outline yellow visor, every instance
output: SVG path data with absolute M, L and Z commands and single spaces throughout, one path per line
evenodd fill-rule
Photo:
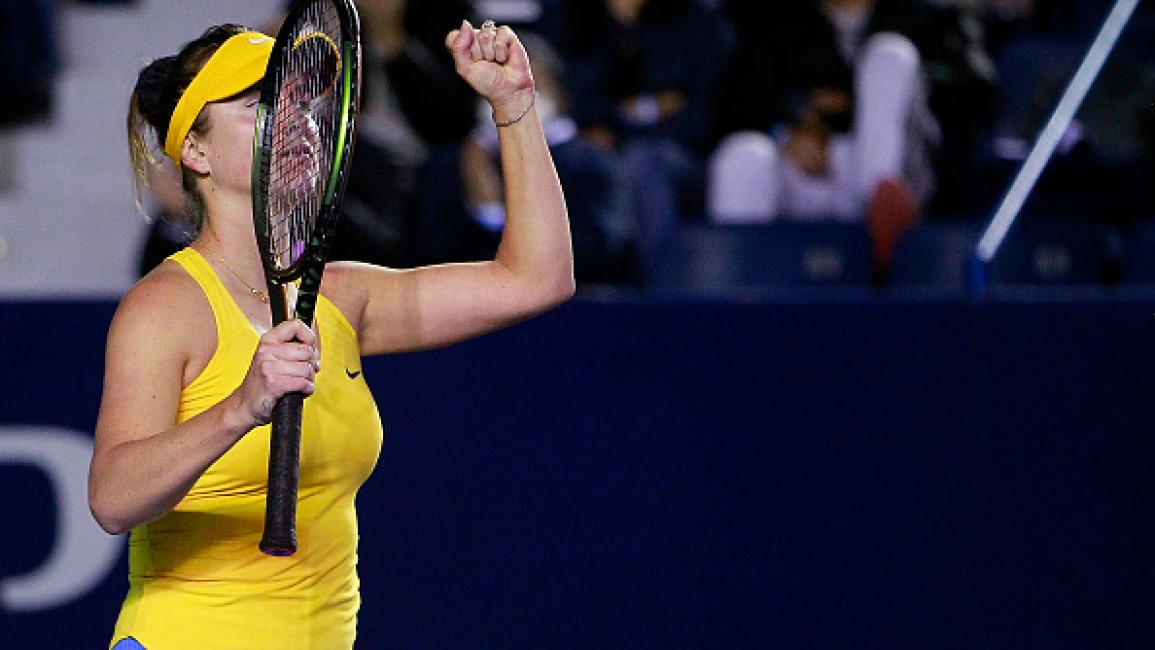
M 231 97 L 250 88 L 263 78 L 274 44 L 274 38 L 259 32 L 244 32 L 228 39 L 210 58 L 193 80 L 176 105 L 170 122 L 164 149 L 167 155 L 180 167 L 183 143 L 189 131 L 206 104 Z

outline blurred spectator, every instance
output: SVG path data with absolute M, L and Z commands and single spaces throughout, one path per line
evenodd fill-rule
M 445 36 L 467 18 L 479 24 L 473 0 L 439 0 L 435 2 L 411 2 L 407 0 L 357 0 L 363 31 L 363 91 L 355 158 L 331 257 L 399 267 L 472 259 L 486 248 L 478 243 L 483 236 L 468 219 L 460 196 L 461 147 L 474 123 L 476 96 L 456 72 L 444 44 Z
M 981 21 L 987 34 L 987 40 L 993 53 L 997 51 L 1003 43 L 1027 32 L 1057 36 L 1085 35 L 1098 27 L 1097 21 L 1099 9 L 1105 9 L 1110 3 L 1097 0 L 934 0 L 939 4 L 954 8 Z
M 474 123 L 475 94 L 454 71 L 452 60 L 444 46 L 444 37 L 466 17 L 475 18 L 471 0 L 441 0 L 437 2 L 409 2 L 405 0 L 358 0 L 363 29 L 362 107 L 358 122 L 358 137 L 342 212 L 330 257 L 401 267 L 472 258 L 485 246 L 488 234 L 469 219 L 463 205 L 460 177 L 462 146 Z M 158 195 L 154 213 L 158 216 L 143 247 L 141 270 L 146 271 L 190 238 L 177 213 L 183 208 Z
M 1034 7 L 1034 0 L 946 0 L 940 4 L 951 6 L 978 15 L 995 15 L 1013 20 L 1019 19 L 1032 14 Z
M 1140 178 L 1145 157 L 1143 120 L 1155 91 L 1155 49 L 1151 48 L 1155 31 L 1155 12 L 1150 5 L 1141 2 L 1063 137 L 1024 211 L 1030 216 L 1098 221 L 1123 225 L 1143 216 L 1152 203 Z M 993 129 L 988 194 L 1001 195 L 1054 111 L 1112 4 L 1069 0 L 1045 5 L 1050 14 L 1043 14 L 1044 3 L 1038 3 L 1033 20 L 1022 25 L 1002 44 L 996 58 L 1002 79 L 998 115 Z
M 625 210 L 616 154 L 577 137 L 577 126 L 567 111 L 570 105 L 561 81 L 563 62 L 543 38 L 523 31 L 520 38 L 532 60 L 538 96 L 536 104 L 560 181 L 566 189 L 575 260 L 575 275 L 579 283 L 623 283 L 635 279 L 631 256 L 632 224 Z M 487 110 L 482 112 L 473 136 L 466 144 L 463 173 L 468 208 L 475 221 L 492 232 L 494 246 L 504 221 L 504 204 L 498 155 L 498 132 Z
M 180 175 L 167 156 L 158 150 L 153 152 L 154 163 L 148 170 L 148 196 L 137 196 L 138 208 L 148 221 L 150 226 L 138 257 L 138 273 L 142 277 L 162 262 L 170 255 L 184 248 L 196 235 L 194 222 L 186 216 L 192 214 L 187 197 L 182 188 Z
M 563 23 L 562 0 L 476 0 L 477 10 L 480 16 L 493 20 L 498 24 L 509 24 L 518 34 L 531 33 L 542 36 L 551 43 L 556 43 L 560 36 Z
M 21 3 L 10 0 L 0 4 L 0 83 L 5 90 L 0 95 L 0 127 L 16 124 L 46 117 L 50 112 L 52 101 L 52 86 L 58 66 L 58 54 L 56 38 L 56 3 L 52 0 L 27 0 Z
M 410 2 L 406 0 L 359 0 L 365 43 L 364 92 L 357 147 L 342 221 L 334 247 L 334 256 L 394 266 L 408 266 L 473 258 L 483 249 L 484 233 L 469 220 L 461 198 L 460 176 L 462 145 L 473 125 L 475 98 L 470 88 L 460 79 L 444 46 L 444 36 L 466 18 L 478 20 L 471 0 L 441 0 L 437 2 Z
M 15 147 L 11 134 L 0 127 L 0 193 L 11 191 L 16 188 L 17 182 L 16 156 Z
M 569 110 L 584 140 L 621 156 L 624 191 L 637 224 L 639 250 L 644 267 L 650 265 L 669 232 L 676 227 L 683 214 L 701 211 L 703 188 L 703 156 L 710 146 L 714 132 L 714 110 L 719 79 L 730 50 L 730 34 L 719 12 L 700 0 L 571 0 L 565 4 L 566 15 L 560 47 L 567 62 L 566 81 L 573 102 Z
M 991 114 L 994 71 L 982 47 L 981 30 L 956 9 L 934 6 L 918 0 L 809 0 L 784 6 L 749 0 L 733 0 L 725 7 L 738 29 L 739 49 L 722 101 L 722 130 L 731 133 L 720 145 L 710 164 L 708 211 L 717 222 L 760 221 L 775 219 L 865 221 L 874 241 L 876 264 L 885 271 L 898 236 L 915 222 L 932 197 L 936 186 L 932 155 L 935 145 L 968 155 Z
M 444 45 L 445 36 L 466 18 L 479 22 L 472 0 L 440 0 L 436 2 L 411 2 L 407 0 L 359 0 L 364 25 L 366 50 L 375 66 L 381 66 L 386 77 L 374 81 L 383 84 L 413 133 L 427 147 L 459 143 L 472 127 L 474 117 L 472 96 L 466 84 L 458 79 Z
M 941 4 L 958 9 L 961 14 L 981 23 L 987 48 L 991 54 L 995 54 L 1006 41 L 1013 38 L 1026 28 L 1033 28 L 1040 22 L 1048 19 L 1048 11 L 1038 11 L 1035 6 L 1035 0 L 941 0 Z M 1069 4 L 1069 0 L 1052 0 L 1045 5 L 1052 10 L 1061 4 Z

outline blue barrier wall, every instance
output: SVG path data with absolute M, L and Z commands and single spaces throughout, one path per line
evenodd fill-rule
M 366 361 L 364 368 L 386 421 L 386 443 L 377 471 L 361 493 L 363 606 L 359 648 L 1150 648 L 1155 640 L 1155 442 L 1152 437 L 1155 318 L 1150 301 L 1119 300 L 945 303 L 871 301 L 830 304 L 700 304 L 575 302 L 538 320 L 447 350 Z M 68 523 L 55 521 L 63 500 L 45 469 L 10 450 L 22 431 L 91 433 L 100 391 L 103 337 L 113 306 L 102 303 L 0 304 L 0 332 L 7 368 L 0 382 L 0 647 L 93 648 L 105 643 L 126 585 L 123 552 L 98 567 L 98 580 L 41 597 L 39 608 L 13 596 L 13 583 L 43 570 Z

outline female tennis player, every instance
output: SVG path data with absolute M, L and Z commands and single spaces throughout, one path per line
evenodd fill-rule
M 522 320 L 569 299 L 574 290 L 570 235 L 565 203 L 534 106 L 534 84 L 527 56 L 513 31 L 487 23 L 480 30 L 465 22 L 445 38 L 459 73 L 490 104 L 500 132 L 508 218 L 499 250 L 492 261 L 395 270 L 355 263 L 331 263 L 326 268 L 313 330 L 292 319 L 273 328 L 252 218 L 251 169 L 257 90 L 273 44 L 270 37 L 230 25 L 213 28 L 173 56 L 156 60 L 141 72 L 129 111 L 130 148 L 139 179 L 145 179 L 152 136 L 176 165 L 201 220 L 196 240 L 150 273 L 126 294 L 110 327 L 104 388 L 89 479 L 90 505 L 99 524 L 112 535 L 130 531 L 130 588 L 116 625 L 112 647 L 157 650 L 220 648 L 350 648 L 354 642 L 358 607 L 356 492 L 373 468 L 383 439 L 378 413 L 360 370 L 360 357 L 445 346 Z M 273 558 L 260 553 L 269 440 L 267 423 L 276 398 L 292 390 L 306 393 L 297 523 L 300 550 L 290 558 Z

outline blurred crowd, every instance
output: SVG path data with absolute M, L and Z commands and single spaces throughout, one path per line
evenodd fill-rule
M 670 240 L 683 228 L 778 223 L 841 223 L 868 234 L 874 280 L 885 284 L 897 244 L 918 223 L 982 223 L 988 218 L 1112 5 L 1100 0 L 804 0 L 786 3 L 747 0 L 453 0 L 359 0 L 365 36 L 364 102 L 354 167 L 334 256 L 402 267 L 491 256 L 504 220 L 496 128 L 455 73 L 442 41 L 464 16 L 476 24 L 487 18 L 513 25 L 530 52 L 539 94 L 537 104 L 564 188 L 572 221 L 578 279 L 582 284 L 647 285 L 667 260 Z M 1143 4 L 1077 119 L 1066 134 L 1024 218 L 1095 221 L 1127 232 L 1151 214 L 1150 182 L 1155 151 L 1155 59 L 1150 52 L 1155 15 Z M 20 38 L 0 38 L 0 74 L 9 90 L 0 101 L 0 127 L 50 112 L 54 48 L 45 33 L 0 17 Z M 156 222 L 141 264 L 146 269 L 183 240 L 179 203 L 161 196 L 155 201 Z M 52 0 L 27 2 L 48 20 Z

